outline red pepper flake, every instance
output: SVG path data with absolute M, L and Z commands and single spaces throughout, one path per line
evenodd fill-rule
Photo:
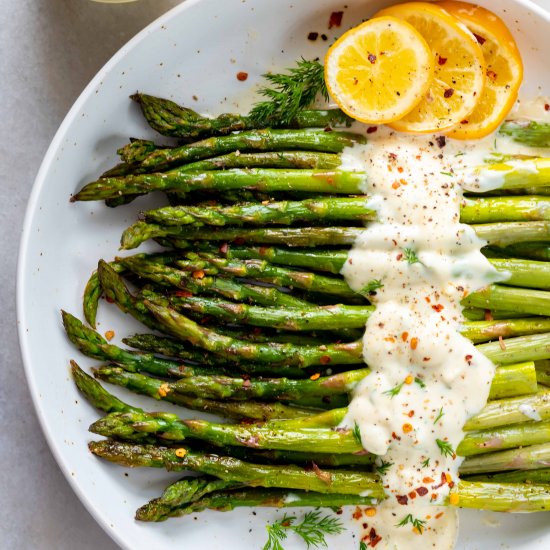
M 316 373 L 310 376 L 310 380 L 314 381 L 320 378 L 320 373 Z
M 175 450 L 175 455 L 180 458 L 184 458 L 187 453 L 187 450 L 184 448 L 179 448 Z
M 544 106 L 544 110 L 546 111 L 550 111 L 550 104 L 547 104 L 547 102 Z
M 493 81 L 495 81 L 497 77 L 497 73 L 491 70 L 487 70 L 486 73 L 487 77 Z
M 407 505 L 408 503 L 408 499 L 407 495 L 396 495 L 396 498 L 399 504 L 403 505 Z
M 115 302 L 115 300 L 111 297 L 108 295 L 107 296 L 106 294 L 105 299 L 108 303 L 112 303 L 111 304 Z
M 437 312 L 441 312 L 444 308 L 445 307 L 441 304 L 437 304 L 430 306 Z
M 242 386 L 245 388 L 249 388 L 251 386 L 251 382 L 250 379 L 244 379 L 243 382 Z
M 503 351 L 506 350 L 506 346 L 502 336 L 499 336 L 498 341 L 499 339 L 499 345 L 500 347 Z
M 465 119 L 461 121 L 460 124 L 467 124 L 470 122 L 466 119 Z
M 415 337 L 411 339 L 410 344 L 411 349 L 414 350 L 417 348 L 419 339 Z
M 427 488 L 423 486 L 420 487 L 416 489 L 416 491 L 417 494 L 422 497 L 426 495 L 429 492 Z
M 368 126 L 366 133 L 369 134 L 375 133 L 377 130 L 377 126 L 370 126 L 369 128 Z
M 382 539 L 382 537 L 378 535 L 375 529 L 371 528 L 367 536 L 363 537 L 363 541 L 369 540 L 368 541 L 367 546 L 374 548 Z
M 465 359 L 468 364 L 469 365 L 473 364 L 472 363 L 473 356 L 469 354 L 465 356 Z
M 192 273 L 192 277 L 195 279 L 201 279 L 205 277 L 205 271 L 201 269 L 202 270 L 197 270 Z
M 432 489 L 438 489 L 447 483 L 447 478 L 445 472 L 442 472 L 441 475 L 441 481 L 438 485 L 432 486 Z
M 444 94 L 443 94 L 445 98 L 451 98 L 454 93 L 454 89 L 452 88 L 447 88 L 449 89 L 445 89 Z
M 175 292 L 174 295 L 178 297 L 182 297 L 186 298 L 194 296 L 193 295 L 190 291 L 184 290 L 179 290 Z
M 438 63 L 440 66 L 445 64 L 446 63 L 448 58 L 443 57 L 439 55 L 438 58 Z
M 491 310 L 485 310 L 484 316 L 484 320 L 487 321 L 492 321 L 493 319 L 492 313 Z
M 396 260 L 399 261 L 403 258 L 403 254 L 401 253 L 400 253 L 396 256 Z
M 431 360 L 431 357 L 423 357 L 423 362 L 427 362 Z
M 405 331 L 405 332 L 402 333 L 401 338 L 403 342 L 406 342 L 408 338 L 409 334 L 409 333 Z
M 329 19 L 328 28 L 330 29 L 334 27 L 340 27 L 342 22 L 343 15 L 343 11 L 335 11 L 337 12 L 332 12 Z
M 403 432 L 406 433 L 410 433 L 412 430 L 413 432 L 413 426 L 409 423 L 404 423 L 402 427 Z
M 375 54 L 369 53 L 368 55 L 368 59 L 371 64 L 375 64 L 377 58 Z
M 485 43 L 486 39 L 483 37 L 475 33 L 473 33 L 474 36 L 479 44 L 482 45 Z
M 283 527 L 288 527 L 292 524 L 291 523 L 290 521 L 285 521 L 281 522 L 281 524 Z
M 327 355 L 322 355 L 319 360 L 321 364 L 325 365 L 330 363 L 331 361 L 331 357 Z
M 162 383 L 158 389 L 158 393 L 160 396 L 161 397 L 166 397 L 171 390 L 170 385 L 169 387 L 168 383 Z
M 269 253 L 269 247 L 260 246 L 258 252 L 259 250 L 259 254 L 263 256 Z
M 239 71 L 236 76 L 237 80 L 241 81 L 246 81 L 248 77 L 248 73 L 243 71 Z
M 319 35 L 319 33 L 317 32 L 310 32 L 307 37 L 309 41 L 316 41 Z
M 412 492 L 408 493 L 408 497 L 411 499 L 415 499 L 417 495 L 415 491 L 410 491 Z
M 399 182 L 395 181 L 392 184 L 392 188 L 395 190 L 397 190 L 400 186 Z
M 415 413 L 414 410 L 410 410 L 407 415 L 409 415 L 407 416 L 411 418 L 413 417 Z
M 362 516 L 362 511 L 360 507 L 358 506 L 357 506 L 354 511 L 352 515 L 352 518 L 356 520 L 359 520 Z
M 228 243 L 223 243 L 219 248 L 219 252 L 223 254 L 227 254 L 229 247 Z
M 438 513 L 436 516 L 435 514 L 435 519 L 440 519 L 444 514 L 444 512 L 442 512 Z
M 394 432 L 392 432 L 392 435 L 391 433 L 393 439 L 399 441 L 401 440 L 401 437 L 399 436 Z
M 109 330 L 105 332 L 105 338 L 109 341 L 110 341 L 114 338 L 115 334 L 116 333 L 112 330 Z
M 397 169 L 399 173 L 403 173 L 404 170 L 402 166 L 398 166 Z

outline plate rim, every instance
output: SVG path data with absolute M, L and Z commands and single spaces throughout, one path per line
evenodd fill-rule
M 27 201 L 21 235 L 19 242 L 16 276 L 16 317 L 18 342 L 24 369 L 25 377 L 39 425 L 57 465 L 71 488 L 87 511 L 108 536 L 123 549 L 130 549 L 122 534 L 110 524 L 104 513 L 95 506 L 81 486 L 79 480 L 71 475 L 69 465 L 53 435 L 51 427 L 47 423 L 40 397 L 36 379 L 31 366 L 30 347 L 26 334 L 25 298 L 23 281 L 27 266 L 32 223 L 38 206 L 38 199 L 44 186 L 47 174 L 68 128 L 81 108 L 104 78 L 128 52 L 133 49 L 150 35 L 182 12 L 191 9 L 207 0 L 180 0 L 182 2 L 162 14 L 138 32 L 118 49 L 91 79 L 73 103 L 55 133 L 40 164 Z M 531 11 L 538 18 L 545 19 L 550 25 L 550 6 L 545 8 L 531 0 L 510 0 Z
M 70 474 L 70 467 L 53 435 L 51 426 L 46 422 L 46 416 L 43 412 L 36 379 L 31 365 L 30 344 L 26 338 L 26 330 L 25 301 L 23 279 L 27 267 L 31 227 L 38 204 L 38 199 L 45 184 L 46 177 L 67 130 L 82 107 L 104 78 L 126 54 L 148 37 L 152 32 L 157 31 L 165 24 L 182 12 L 192 8 L 204 0 L 185 0 L 159 16 L 122 45 L 97 72 L 76 99 L 63 119 L 50 143 L 41 163 L 31 189 L 27 203 L 21 236 L 19 242 L 16 278 L 16 317 L 18 340 L 26 380 L 39 425 L 57 465 L 74 493 L 94 520 L 117 545 L 124 549 L 131 549 L 117 529 L 111 526 L 107 518 L 92 502 L 78 480 Z

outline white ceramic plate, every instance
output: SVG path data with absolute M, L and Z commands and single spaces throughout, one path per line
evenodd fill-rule
M 63 122 L 44 159 L 29 202 L 21 248 L 18 278 L 18 308 L 20 341 L 28 379 L 37 412 L 54 455 L 78 496 L 108 534 L 124 548 L 199 548 L 232 550 L 262 547 L 266 538 L 265 523 L 281 513 L 271 510 L 241 510 L 230 513 L 205 512 L 200 515 L 153 525 L 134 522 L 134 509 L 161 492 L 171 476 L 159 471 L 128 471 L 93 458 L 85 445 L 91 437 L 86 428 L 99 415 L 78 394 L 69 377 L 69 358 L 77 358 L 82 366 L 91 365 L 67 341 L 60 322 L 60 307 L 81 316 L 81 297 L 84 284 L 99 258 L 111 259 L 116 253 L 121 230 L 134 221 L 141 202 L 111 211 L 99 203 L 68 203 L 72 192 L 116 162 L 114 151 L 130 137 L 155 137 L 127 96 L 138 90 L 166 97 L 211 113 L 244 110 L 250 102 L 250 93 L 263 72 L 292 65 L 297 58 L 321 56 L 334 37 L 392 1 L 347 0 L 347 7 L 336 0 L 188 0 L 149 26 L 115 55 L 86 88 Z M 550 523 L 547 514 L 516 516 L 466 512 L 463 516 L 459 549 L 481 549 L 512 548 L 519 550 L 550 548 Z M 480 1 L 501 15 L 516 36 L 526 65 L 523 93 L 528 97 L 550 89 L 550 76 L 547 65 L 550 18 L 543 10 L 526 1 L 502 0 L 498 2 Z M 137 328 L 114 308 L 101 307 L 99 331 L 113 329 L 122 336 Z M 331 548 L 359 548 L 352 524 L 346 534 L 330 541 Z M 342 29 L 326 29 L 330 13 L 344 9 Z M 328 42 L 306 40 L 310 31 L 328 34 Z M 242 70 L 250 75 L 246 83 L 239 82 L 235 75 Z M 287 549 L 303 547 L 291 537 L 285 545 Z M 151 409 L 151 402 L 141 402 Z M 342 516 L 349 520 L 349 510 Z

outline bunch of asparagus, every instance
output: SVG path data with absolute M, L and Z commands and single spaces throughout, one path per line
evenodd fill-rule
M 365 141 L 363 136 L 331 128 L 348 121 L 340 111 L 303 110 L 283 127 L 261 129 L 250 117 L 235 115 L 205 118 L 168 100 L 135 94 L 150 125 L 164 135 L 183 139 L 183 145 L 164 147 L 137 139 L 119 151 L 123 162 L 80 190 L 72 200 L 105 200 L 113 207 L 155 190 L 165 192 L 171 205 L 148 211 L 122 235 L 122 249 L 131 249 L 148 239 L 156 239 L 164 251 L 100 261 L 84 292 L 84 314 L 89 327 L 65 311 L 62 318 L 69 338 L 82 353 L 104 363 L 93 370 L 94 378 L 188 409 L 213 413 L 225 419 L 217 423 L 169 413 L 147 412 L 115 398 L 73 362 L 75 384 L 95 407 L 107 413 L 89 428 L 107 439 L 90 443 L 91 453 L 121 465 L 199 472 L 200 477 L 185 477 L 136 512 L 137 519 L 156 522 L 206 509 L 228 510 L 241 506 L 344 506 L 376 503 L 386 497 L 378 475 L 389 466 L 365 452 L 357 430 L 340 428 L 353 387 L 370 374 L 362 356 L 362 331 L 373 308 L 369 301 L 376 284 L 356 294 L 340 274 L 349 250 L 365 222 L 377 218 L 362 191 L 366 174 L 339 169 L 343 149 Z M 461 221 L 470 224 L 489 245 L 483 250 L 496 269 L 510 275 L 504 284 L 495 284 L 464 299 L 466 319 L 461 331 L 498 365 L 487 406 L 465 425 L 466 436 L 455 452 L 464 457 L 460 481 L 453 486 L 459 506 L 500 511 L 540 511 L 550 509 L 550 197 L 550 158 L 504 159 L 478 168 L 504 174 L 500 194 L 469 194 L 461 208 Z M 101 294 L 152 331 L 122 339 L 126 349 L 110 343 L 93 329 Z M 548 147 L 549 129 L 511 123 L 500 129 L 519 141 Z

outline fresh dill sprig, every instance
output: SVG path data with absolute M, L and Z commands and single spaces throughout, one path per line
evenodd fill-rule
M 262 76 L 274 87 L 263 87 L 258 90 L 259 94 L 267 98 L 267 100 L 256 103 L 248 114 L 248 118 L 259 126 L 267 126 L 271 124 L 283 125 L 291 123 L 300 110 L 310 107 L 319 93 L 325 100 L 329 99 L 328 91 L 325 85 L 323 64 L 317 60 L 310 61 L 303 58 L 298 61 L 296 67 L 287 69 L 288 73 L 267 73 Z
M 407 262 L 412 265 L 413 264 L 418 263 L 422 263 L 419 259 L 415 251 L 411 248 L 403 248 L 403 253 Z
M 380 279 L 374 279 L 370 281 L 361 289 L 360 293 L 364 294 L 368 294 L 373 292 L 383 287 L 384 286 Z
M 325 539 L 325 535 L 339 534 L 346 529 L 339 519 L 329 516 L 321 516 L 320 511 L 313 511 L 306 514 L 301 522 L 297 524 L 297 517 L 285 514 L 282 519 L 267 525 L 268 539 L 262 550 L 284 550 L 280 542 L 287 538 L 288 531 L 292 531 L 304 540 L 308 548 L 327 547 L 327 543 Z
M 362 444 L 361 435 L 359 426 L 357 422 L 354 423 L 353 434 L 354 436 L 357 441 L 361 446 Z
M 436 442 L 441 452 L 444 456 L 454 456 L 455 452 L 450 443 L 436 438 Z
M 393 466 L 393 463 L 388 461 L 389 462 L 382 460 L 380 465 L 375 467 L 377 472 L 381 475 L 385 474 L 390 467 Z
M 426 386 L 426 385 L 422 379 L 423 378 L 417 377 L 415 377 L 414 380 L 414 382 L 422 388 L 425 388 Z
M 382 393 L 385 395 L 387 395 L 391 398 L 392 398 L 399 394 L 404 384 L 404 382 L 403 382 L 388 390 Z
M 426 468 L 430 466 L 430 457 L 428 457 L 421 463 L 422 467 Z
M 445 413 L 443 411 L 443 407 L 441 407 L 435 420 L 434 419 L 434 424 L 435 424 L 443 417 Z
M 413 528 L 417 529 L 420 534 L 422 534 L 426 522 L 423 520 L 418 519 L 413 517 L 412 514 L 408 514 L 402 521 L 395 525 L 401 528 L 409 523 L 413 526 Z
M 367 547 L 366 543 L 364 541 L 360 541 L 359 546 L 359 550 L 368 550 Z

